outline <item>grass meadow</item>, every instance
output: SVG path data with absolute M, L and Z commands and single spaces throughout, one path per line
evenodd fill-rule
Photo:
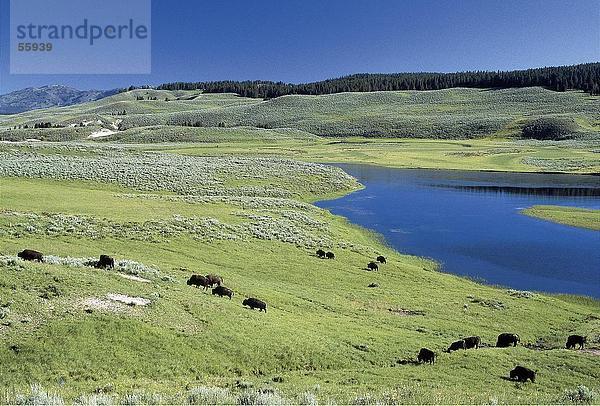
M 342 195 L 362 186 L 338 169 L 281 157 L 252 157 L 225 149 L 220 156 L 177 154 L 144 147 L 99 143 L 77 144 L 3 144 L 0 148 L 1 203 L 0 220 L 0 366 L 3 402 L 18 403 L 220 403 L 224 404 L 345 403 L 556 403 L 593 402 L 599 386 L 600 308 L 598 301 L 577 297 L 548 295 L 488 286 L 438 271 L 434 261 L 395 253 L 373 234 L 310 204 L 314 200 Z M 234 292 L 232 301 L 186 285 L 191 273 L 218 273 Z M 507 381 L 508 371 L 519 363 L 539 371 L 535 385 Z M 453 340 L 479 334 L 485 344 L 482 349 L 443 353 Z M 507 331 L 519 333 L 523 345 L 504 349 L 492 348 L 498 334 Z M 14 256 L 24 248 L 38 249 L 52 258 L 44 264 L 24 262 Z M 89 267 L 89 259 L 107 253 L 122 262 L 112 271 Z M 588 350 L 564 350 L 566 336 L 574 333 L 588 335 Z M 251 311 L 240 304 L 247 296 L 259 297 L 268 303 L 268 313 Z M 435 365 L 414 364 L 419 348 L 427 347 L 439 354 Z M 366 272 L 366 264 L 380 254 L 389 260 L 376 272 Z M 318 247 L 336 252 L 335 260 L 320 260 L 314 253 Z M 139 299 L 142 304 L 129 305 L 117 298 Z
M 572 207 L 538 205 L 523 210 L 522 213 L 534 217 L 558 223 L 582 228 L 586 228 L 600 231 L 600 210 L 578 208 Z
M 442 273 L 432 260 L 399 254 L 376 235 L 313 205 L 313 201 L 340 196 L 363 187 L 354 179 L 326 162 L 354 162 L 397 167 L 530 172 L 600 173 L 600 111 L 597 98 L 578 92 L 557 93 L 538 88 L 499 90 L 455 89 L 427 92 L 346 93 L 320 96 L 286 96 L 271 100 L 249 99 L 230 94 L 137 90 L 79 105 L 0 116 L 0 264 L 0 403 L 23 404 L 395 404 L 514 404 L 595 403 L 599 402 L 600 302 L 590 298 L 516 291 Z M 531 120 L 547 116 L 573 118 L 578 128 L 569 140 L 540 142 L 520 139 L 521 127 Z M 234 292 L 232 301 L 186 285 L 191 274 L 219 273 Z M 587 225 L 589 213 L 543 207 L 525 213 Z M 481 349 L 444 353 L 451 342 L 470 335 L 480 335 L 484 344 Z M 508 381 L 508 372 L 518 363 L 538 371 L 536 384 Z M 522 346 L 502 349 L 492 347 L 501 332 L 519 333 Z M 15 255 L 26 247 L 45 253 L 46 263 L 23 262 Z M 588 335 L 586 350 L 564 350 L 568 334 Z M 414 363 L 421 347 L 433 349 L 438 356 L 435 366 Z M 242 299 L 252 296 L 267 301 L 268 313 L 243 308 Z M 102 270 L 90 266 L 100 254 L 115 256 L 116 269 Z M 366 265 L 380 254 L 388 259 L 378 272 L 367 272 Z M 319 259 L 314 252 L 319 248 L 335 252 L 335 260 Z M 29 128 L 43 121 L 63 127 L 44 129 Z M 90 138 L 104 129 L 104 137 Z

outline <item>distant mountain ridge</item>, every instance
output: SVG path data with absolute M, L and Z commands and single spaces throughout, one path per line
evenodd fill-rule
M 119 92 L 119 89 L 107 90 L 78 90 L 67 86 L 59 85 L 49 85 L 40 87 L 31 87 L 11 92 L 0 96 L 0 114 L 15 114 L 26 111 L 45 108 L 67 106 L 96 100 L 113 95 Z

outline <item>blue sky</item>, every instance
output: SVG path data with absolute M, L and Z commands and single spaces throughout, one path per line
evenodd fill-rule
M 152 73 L 147 75 L 9 75 L 9 0 L 0 0 L 0 94 L 21 88 L 49 84 L 64 84 L 83 89 L 97 88 L 102 89 L 145 84 L 157 84 L 170 81 L 185 81 L 262 79 L 292 82 L 307 82 L 359 72 L 454 71 L 463 70 L 505 70 L 600 61 L 600 0 L 458 0 L 454 1 L 402 0 L 152 0 Z

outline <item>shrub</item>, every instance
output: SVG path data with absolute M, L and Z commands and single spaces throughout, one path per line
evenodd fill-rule
M 566 389 L 564 392 L 562 397 L 559 401 L 559 403 L 589 404 L 594 404 L 598 397 L 596 392 L 594 390 L 590 389 L 583 385 L 579 385 L 579 386 L 573 389 Z
M 237 403 L 240 405 L 286 405 L 293 403 L 284 398 L 278 393 L 274 391 L 262 390 L 248 390 L 241 393 L 238 397 Z
M 235 399 L 229 390 L 225 388 L 200 386 L 192 389 L 188 392 L 186 402 L 191 405 L 229 405 L 235 403 Z
M 33 384 L 30 388 L 30 393 L 26 394 L 17 393 L 13 399 L 9 399 L 8 403 L 19 405 L 45 405 L 49 406 L 56 405 L 62 406 L 64 403 L 63 399 L 59 395 L 45 391 L 41 385 L 37 384 Z
M 133 405 L 131 406 L 140 405 L 160 405 L 168 403 L 168 402 L 164 400 L 161 394 L 141 392 L 135 392 L 137 393 L 126 394 L 121 400 L 121 405 Z
M 115 402 L 112 396 L 100 393 L 96 394 L 86 395 L 81 395 L 75 399 L 73 403 L 76 405 L 89 406 L 107 406 L 115 404 Z
M 568 119 L 551 117 L 542 117 L 530 122 L 523 127 L 522 132 L 522 136 L 525 138 L 541 140 L 560 140 L 566 138 L 576 132 L 577 128 L 576 124 L 572 119 Z

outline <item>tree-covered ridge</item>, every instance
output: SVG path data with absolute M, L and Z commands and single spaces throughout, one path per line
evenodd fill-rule
M 550 67 L 511 71 L 472 71 L 452 73 L 406 73 L 384 74 L 358 74 L 311 83 L 300 84 L 266 81 L 226 81 L 204 82 L 176 82 L 159 85 L 158 90 L 202 90 L 207 93 L 235 93 L 243 97 L 264 98 L 272 98 L 292 94 L 316 95 L 346 92 L 393 91 L 402 90 L 435 90 L 458 87 L 477 88 L 504 88 L 541 86 L 556 91 L 565 91 L 569 89 L 583 90 L 593 95 L 600 95 L 600 63 L 589 63 L 570 66 Z

